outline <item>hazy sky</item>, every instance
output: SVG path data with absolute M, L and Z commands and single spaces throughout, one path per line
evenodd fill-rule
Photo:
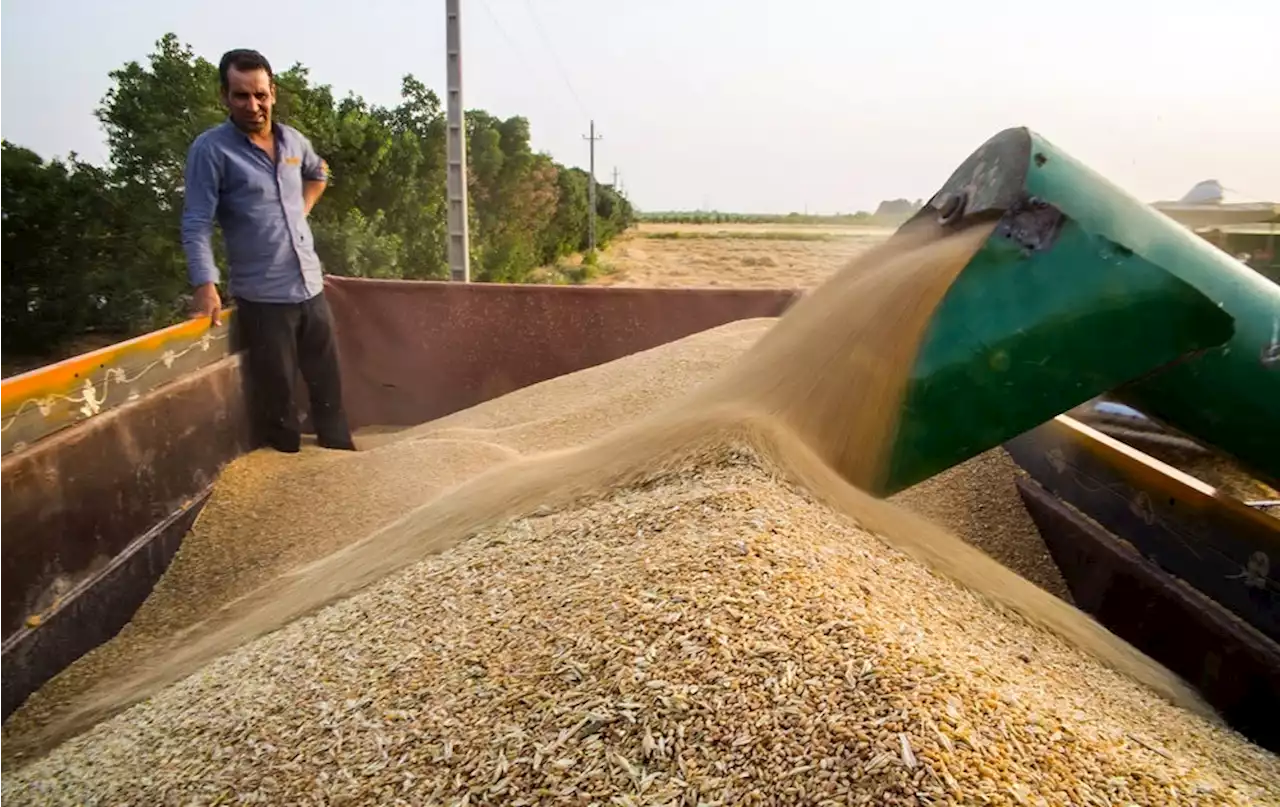
M 587 120 L 593 116 L 604 139 L 597 146 L 597 175 L 606 182 L 616 165 L 629 195 L 641 208 L 835 212 L 873 208 L 883 197 L 928 197 L 967 154 L 1003 127 L 1027 124 L 1144 200 L 1177 198 L 1198 180 L 1212 178 L 1253 199 L 1280 200 L 1280 3 L 1275 0 L 1077 0 L 1073 3 L 787 0 L 463 0 L 465 104 L 503 116 L 521 114 L 530 119 L 535 147 L 563 162 L 585 166 Z M 401 75 L 412 71 L 444 97 L 444 0 L 281 0 L 217 3 L 168 0 L 3 0 L 0 129 L 4 137 L 49 156 L 73 150 L 90 159 L 105 159 L 103 136 L 91 112 L 108 88 L 108 71 L 151 52 L 154 41 L 170 30 L 212 62 L 231 47 L 257 47 L 281 70 L 299 61 L 311 68 L 313 79 L 384 105 L 396 102 Z

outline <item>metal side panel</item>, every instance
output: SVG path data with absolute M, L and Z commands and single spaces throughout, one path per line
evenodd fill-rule
M 1077 605 L 1114 633 L 1191 683 L 1231 726 L 1270 751 L 1280 752 L 1280 724 L 1274 720 L 1280 700 L 1280 646 L 1142 558 L 1097 525 L 1033 481 L 1017 479 L 1020 496 L 1067 581 Z
M 230 356 L 140 397 L 63 429 L 0 461 L 3 496 L 3 655 L 0 670 L 5 718 L 33 692 L 83 654 L 114 637 L 131 619 L 166 569 L 224 466 L 254 446 L 242 389 L 240 356 Z
M 1071 418 L 1061 416 L 1006 443 L 1005 448 L 1020 467 L 1051 494 L 1086 515 L 1105 530 L 1130 544 L 1138 555 L 1199 591 L 1274 641 L 1280 641 L 1280 520 L 1258 511 L 1181 472 Z
M 343 399 L 352 428 L 370 425 L 417 425 L 540 382 L 599 365 L 738 320 L 780 316 L 800 294 L 790 289 L 669 289 L 476 283 L 468 284 L 338 277 L 326 277 L 326 294 L 333 313 L 342 371 Z
M 0 385 L 0 452 L 5 455 L 21 450 L 63 430 L 92 419 L 224 359 L 234 352 L 233 309 L 223 310 L 218 329 L 210 328 L 207 319 L 193 319 L 6 379 Z
M 211 494 L 213 486 L 211 482 L 203 491 L 135 541 L 100 572 L 82 582 L 62 598 L 34 624 L 29 623 L 6 639 L 3 646 L 3 677 L 0 697 L 5 721 L 30 695 L 79 658 L 115 636 L 148 597 L 157 581 L 164 573 Z

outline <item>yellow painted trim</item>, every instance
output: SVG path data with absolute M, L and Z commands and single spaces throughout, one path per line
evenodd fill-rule
M 180 323 L 112 345 L 89 352 L 0 381 L 0 411 L 8 412 L 28 399 L 69 394 L 97 370 L 118 365 L 124 359 L 138 355 L 158 352 L 174 341 L 195 341 L 211 329 L 209 319 L 202 317 Z M 222 328 L 227 328 L 233 311 L 224 308 L 219 318 Z
M 207 318 L 192 319 L 95 350 L 0 381 L 0 453 L 19 449 L 28 443 L 5 436 L 29 410 L 39 410 L 47 426 L 28 437 L 34 440 L 95 415 L 125 401 L 110 402 L 112 388 L 121 384 L 130 384 L 161 364 L 172 365 L 174 361 L 194 350 L 208 351 L 213 342 L 229 338 L 232 311 L 226 309 L 219 315 L 220 333 L 213 333 Z
M 1067 415 L 1058 415 L 1055 420 L 1067 427 L 1110 449 L 1112 453 L 1124 456 L 1131 467 L 1141 467 L 1152 470 L 1194 490 L 1203 495 L 1212 497 L 1217 496 L 1217 489 L 1174 467 L 1092 427 Z
M 1163 495 L 1175 495 L 1186 504 L 1203 512 L 1215 511 L 1224 515 L 1228 510 L 1232 517 L 1245 520 L 1265 528 L 1263 533 L 1280 547 L 1280 521 L 1240 501 L 1210 485 L 1192 476 L 1067 415 L 1058 415 L 1052 422 L 1076 435 L 1076 444 L 1095 455 L 1100 455 L 1109 460 L 1112 467 L 1133 482 L 1135 490 L 1151 492 L 1158 491 Z

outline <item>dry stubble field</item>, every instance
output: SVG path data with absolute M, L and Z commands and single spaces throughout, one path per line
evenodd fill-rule
M 890 227 L 768 224 L 643 224 L 612 244 L 602 255 L 602 262 L 609 271 L 592 281 L 600 285 L 663 287 L 778 287 L 813 288 L 853 258 L 893 234 Z

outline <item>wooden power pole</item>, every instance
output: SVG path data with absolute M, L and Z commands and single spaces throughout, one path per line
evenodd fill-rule
M 446 0 L 447 111 L 446 155 L 447 159 L 447 222 L 448 238 L 447 251 L 451 281 L 469 283 L 469 243 L 466 146 L 464 113 L 462 93 L 460 13 L 460 0 Z
M 595 134 L 594 120 L 590 124 L 590 136 L 583 136 L 590 144 L 589 173 L 589 190 L 588 255 L 594 255 L 596 247 L 596 180 L 594 172 L 594 156 L 595 142 L 604 138 Z

